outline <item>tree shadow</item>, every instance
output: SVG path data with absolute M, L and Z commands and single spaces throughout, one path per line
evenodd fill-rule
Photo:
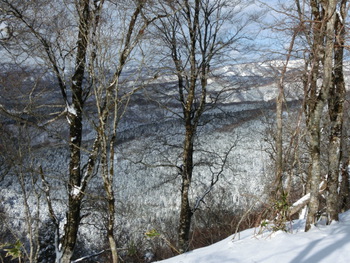
M 348 243 L 350 243 L 349 234 L 348 236 L 349 229 L 348 231 L 349 226 L 348 225 L 344 225 L 339 228 L 334 229 L 331 234 L 330 236 L 331 236 L 337 233 L 342 232 L 343 234 L 342 238 L 333 243 L 328 246 L 323 248 L 316 251 L 312 251 L 323 239 L 324 238 L 320 238 L 312 242 L 301 251 L 290 263 L 314 263 L 319 262 L 323 259 L 330 255 L 331 253 L 335 253 L 335 251 L 340 249 Z

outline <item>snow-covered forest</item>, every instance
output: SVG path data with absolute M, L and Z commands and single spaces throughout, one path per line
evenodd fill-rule
M 242 244 L 250 236 L 260 239 L 266 236 L 283 235 L 282 240 L 306 240 L 290 235 L 298 231 L 315 231 L 314 226 L 327 225 L 328 242 L 338 243 L 336 223 L 349 218 L 348 212 L 339 217 L 340 213 L 350 209 L 348 126 L 348 84 L 350 64 L 347 58 L 347 26 L 348 0 L 249 1 L 237 0 L 128 0 L 0 0 L 0 90 L 0 130 L 0 262 L 153 262 L 183 254 L 168 262 L 229 262 L 233 256 L 237 262 L 248 262 L 227 252 L 218 257 L 213 254 L 215 247 L 207 248 L 208 260 L 198 259 L 206 256 L 187 252 L 229 238 L 213 246 L 229 250 L 235 243 L 228 240 L 242 235 Z M 255 260 L 271 257 L 268 253 L 261 253 Z M 252 252 L 242 248 L 246 255 Z M 341 253 L 337 260 L 344 261 Z M 298 260 L 291 256 L 290 263 Z

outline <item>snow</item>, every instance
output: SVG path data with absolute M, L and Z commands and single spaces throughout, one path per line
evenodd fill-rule
M 267 229 L 260 235 L 256 235 L 259 229 L 250 229 L 242 232 L 233 240 L 233 235 L 213 245 L 192 251 L 160 262 L 165 263 L 233 263 L 237 262 L 242 263 L 251 263 L 255 262 L 274 263 L 278 262 L 291 263 L 342 263 L 349 262 L 350 240 L 350 210 L 340 215 L 340 222 L 335 222 L 328 226 L 321 225 L 315 226 L 309 231 L 305 233 L 304 230 L 305 220 L 296 220 L 292 222 L 292 228 L 289 234 L 281 231 L 275 232 L 271 232 Z
M 75 106 L 67 105 L 67 112 L 68 112 L 73 115 L 77 116 L 77 113 L 75 108 L 73 107 Z
M 310 199 L 310 193 L 307 194 L 293 204 L 292 207 L 296 207 L 300 205 L 307 200 Z
M 79 195 L 81 191 L 81 187 L 79 186 L 74 185 L 72 190 L 71 193 L 72 196 L 75 197 Z

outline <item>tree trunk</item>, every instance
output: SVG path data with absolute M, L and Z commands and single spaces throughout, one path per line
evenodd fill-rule
M 194 166 L 193 162 L 194 142 L 198 127 L 208 99 L 207 92 L 207 88 L 208 76 L 210 64 L 214 56 L 221 54 L 225 48 L 234 43 L 235 36 L 226 41 L 227 35 L 219 37 L 219 32 L 222 28 L 222 22 L 219 18 L 227 7 L 228 1 L 218 1 L 183 0 L 175 2 L 179 9 L 171 7 L 174 10 L 178 10 L 175 15 L 163 21 L 159 29 L 164 37 L 163 39 L 167 45 L 171 52 L 171 56 L 175 67 L 177 79 L 178 99 L 181 104 L 181 117 L 185 133 L 182 148 L 182 162 L 180 167 L 178 167 L 181 172 L 181 196 L 180 213 L 178 233 L 178 246 L 181 253 L 186 252 L 189 248 L 189 240 L 192 215 L 198 207 L 198 203 L 192 207 L 189 196 L 190 192 Z M 217 98 L 219 94 L 213 94 Z
M 64 233 L 62 251 L 62 258 L 61 262 L 70 262 L 71 257 L 73 253 L 77 237 L 78 230 L 80 222 L 80 210 L 82 197 L 78 191 L 79 191 L 81 184 L 80 161 L 81 163 L 80 151 L 82 132 L 82 127 L 81 110 L 77 110 L 75 115 L 71 113 L 70 122 L 70 135 L 71 141 L 70 150 L 71 154 L 70 159 L 69 173 L 68 192 L 69 199 L 68 200 L 68 209 L 66 217 L 67 221 L 64 228 Z M 79 108 L 82 106 L 79 104 Z
M 193 18 L 189 1 L 185 0 L 184 3 L 185 14 L 188 25 L 190 40 L 189 52 L 190 74 L 188 84 L 188 92 L 186 102 L 183 93 L 183 85 L 179 83 L 180 94 L 179 94 L 183 104 L 183 110 L 185 129 L 185 134 L 183 150 L 183 164 L 182 177 L 181 200 L 180 216 L 178 234 L 179 253 L 183 253 L 189 250 L 189 238 L 192 214 L 192 212 L 189 201 L 189 193 L 192 179 L 193 167 L 193 143 L 196 132 L 199 119 L 195 118 L 195 115 L 200 116 L 201 114 L 196 108 L 194 104 L 195 98 L 196 85 L 198 74 L 196 60 L 196 47 L 199 22 L 199 0 L 195 0 Z
M 178 233 L 178 240 L 179 252 L 183 253 L 189 250 L 189 239 L 190 229 L 192 214 L 191 208 L 189 202 L 189 194 L 192 177 L 193 167 L 193 142 L 192 142 L 194 134 L 190 123 L 186 130 L 186 134 L 185 138 L 183 154 L 183 160 L 182 181 L 181 196 L 180 219 Z
M 334 82 L 331 88 L 328 103 L 328 108 L 330 119 L 329 155 L 328 185 L 327 206 L 327 211 L 328 223 L 332 222 L 333 220 L 338 221 L 338 215 L 340 211 L 339 196 L 338 190 L 340 185 L 339 182 L 342 141 L 343 119 L 343 107 L 346 93 L 343 72 L 343 55 L 345 31 L 344 24 L 346 5 L 346 1 L 342 1 L 341 12 L 337 16 L 335 27 L 336 33 L 334 53 Z
M 331 0 L 321 4 L 314 0 L 310 2 L 314 18 L 314 23 L 313 27 L 314 41 L 312 50 L 314 62 L 313 69 L 310 74 L 310 89 L 311 91 L 308 98 L 308 103 L 309 110 L 307 116 L 307 123 L 310 139 L 311 161 L 312 161 L 310 175 L 309 174 L 310 192 L 310 200 L 308 208 L 308 213 L 305 227 L 305 231 L 308 231 L 315 222 L 319 206 L 318 190 L 321 178 L 320 139 L 320 125 L 324 107 L 329 94 L 329 91 L 333 83 L 333 75 L 332 77 L 333 63 L 334 33 L 336 13 L 336 8 L 337 0 Z M 318 88 L 317 84 L 318 74 L 320 69 L 318 64 L 322 57 L 323 59 L 323 79 L 322 86 Z M 325 42 L 325 47 L 323 47 Z
M 117 245 L 115 241 L 114 235 L 114 231 L 115 211 L 115 200 L 113 191 L 109 191 L 108 202 L 108 221 L 107 234 L 111 251 L 112 257 L 112 262 L 114 263 L 118 263 L 118 256 Z
M 287 71 L 288 65 L 294 45 L 295 39 L 299 31 L 295 29 L 288 49 L 288 53 L 286 58 L 286 62 L 282 70 L 278 85 L 278 95 L 276 99 L 276 144 L 275 142 L 276 148 L 275 173 L 275 182 L 273 191 L 275 192 L 275 197 L 277 201 L 284 193 L 283 184 L 283 113 L 284 91 L 284 83 L 285 75 Z
M 314 124 L 309 127 L 310 133 L 310 144 L 311 162 L 311 167 L 309 176 L 308 180 L 310 187 L 310 200 L 308 206 L 308 212 L 307 216 L 306 221 L 305 231 L 307 231 L 311 228 L 311 224 L 313 224 L 316 222 L 316 218 L 319 206 L 319 185 L 321 181 L 321 171 L 320 166 L 321 168 L 320 157 L 320 128 L 319 123 L 320 117 L 316 119 Z
M 72 105 L 67 105 L 68 116 L 67 116 L 70 128 L 70 159 L 69 170 L 68 193 L 69 197 L 68 202 L 67 221 L 64 228 L 64 234 L 62 242 L 61 259 L 55 259 L 61 263 L 69 263 L 73 254 L 76 242 L 81 217 L 80 215 L 81 203 L 83 196 L 83 191 L 81 183 L 81 151 L 82 129 L 83 89 L 82 87 L 86 62 L 87 46 L 87 42 L 89 27 L 89 0 L 80 0 L 78 5 L 79 21 L 79 30 L 77 46 L 76 69 L 72 79 Z
M 101 121 L 103 129 L 100 129 L 102 139 L 101 140 L 102 143 L 101 148 L 101 167 L 102 165 L 101 175 L 103 180 L 107 203 L 107 236 L 112 256 L 112 262 L 117 263 L 118 259 L 117 246 L 114 237 L 115 213 L 115 200 L 113 187 L 114 165 L 114 161 L 110 159 L 114 157 L 114 152 L 113 148 L 109 149 L 110 153 L 107 153 L 108 149 L 106 142 L 107 142 L 107 136 L 105 133 L 107 129 L 105 125 L 103 125 L 104 121 Z M 110 162 L 108 163 L 107 155 L 109 155 Z M 110 147 L 114 147 L 114 143 L 111 143 Z
M 189 238 L 191 221 L 192 213 L 189 203 L 189 194 L 190 184 L 188 180 L 184 180 L 182 185 L 181 196 L 180 220 L 179 224 L 178 235 L 178 240 L 179 252 L 182 253 L 187 252 L 189 249 Z
M 279 83 L 279 91 L 276 102 L 276 143 L 275 141 L 276 146 L 276 150 L 275 171 L 275 182 L 274 189 L 275 193 L 274 194 L 277 201 L 283 193 L 283 186 L 282 182 L 283 178 L 282 179 L 283 173 L 283 143 L 282 139 L 283 129 L 282 125 L 283 101 L 283 83 Z
M 344 212 L 350 209 L 350 193 L 349 174 L 348 169 L 349 165 L 349 161 L 348 159 L 343 163 L 342 168 L 342 175 L 341 173 L 342 179 L 340 189 L 340 211 L 343 212 Z
M 292 53 L 296 37 L 300 33 L 297 28 L 293 33 L 288 50 L 286 57 L 286 61 L 282 69 L 278 84 L 278 94 L 276 100 L 276 134 L 275 145 L 276 149 L 275 166 L 275 180 L 271 194 L 274 209 L 272 212 L 275 219 L 276 225 L 279 225 L 286 220 L 288 215 L 284 208 L 276 204 L 280 203 L 279 201 L 285 202 L 289 202 L 289 194 L 291 182 L 291 176 L 290 174 L 287 181 L 287 185 L 288 186 L 284 187 L 283 182 L 284 167 L 283 148 L 283 114 L 284 92 L 284 81 L 288 66 L 289 61 Z
M 112 263 L 118 263 L 118 258 L 117 245 L 115 241 L 114 235 L 115 215 L 115 200 L 113 187 L 114 167 L 114 142 L 113 137 L 111 144 L 110 142 L 109 154 L 107 153 L 108 149 L 107 144 L 107 138 L 108 136 L 104 133 L 108 130 L 104 124 L 106 120 L 102 120 L 101 124 L 103 128 L 101 131 L 102 141 L 101 160 L 102 170 L 101 172 L 105 190 L 108 210 L 107 211 L 107 236 L 112 256 Z M 107 157 L 107 156 L 109 156 L 109 163 Z

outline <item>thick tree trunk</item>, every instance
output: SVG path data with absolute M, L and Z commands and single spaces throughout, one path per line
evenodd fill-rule
M 308 207 L 308 213 L 305 228 L 307 232 L 316 221 L 316 217 L 319 207 L 319 203 L 318 190 L 321 179 L 320 138 L 320 128 L 321 118 L 326 100 L 328 99 L 329 91 L 333 83 L 333 75 L 332 77 L 333 63 L 334 35 L 336 12 L 336 8 L 337 0 L 332 0 L 322 3 L 313 0 L 310 2 L 314 16 L 314 24 L 313 28 L 314 40 L 312 52 L 314 56 L 314 67 L 310 74 L 311 74 L 310 90 L 308 99 L 309 105 L 308 103 L 309 110 L 307 116 L 307 124 L 309 132 L 310 140 L 311 159 L 312 163 L 309 177 L 310 189 L 310 201 Z M 323 80 L 321 88 L 317 86 L 317 82 L 319 70 L 318 62 L 323 57 Z M 325 42 L 325 47 L 323 47 Z
M 305 231 L 307 231 L 311 228 L 311 224 L 314 224 L 316 221 L 316 217 L 319 207 L 319 185 L 321 181 L 321 177 L 320 148 L 320 133 L 319 122 L 320 116 L 310 128 L 310 144 L 311 162 L 311 167 L 309 176 L 308 180 L 310 187 L 310 200 L 308 206 L 308 212 L 307 216 L 306 221 Z
M 329 160 L 328 183 L 328 191 L 326 200 L 327 202 L 327 211 L 328 223 L 330 223 L 334 220 L 337 221 L 339 220 L 338 215 L 340 211 L 339 194 L 338 190 L 340 185 L 339 183 L 340 169 L 340 155 L 341 139 L 336 133 L 337 127 L 332 126 L 331 129 L 329 149 L 328 148 L 329 154 Z
M 349 160 L 347 157 L 347 160 L 343 162 L 341 175 L 342 177 L 340 189 L 340 206 L 341 212 L 344 212 L 350 209 L 350 193 L 349 174 L 348 170 L 349 164 Z
M 189 241 L 190 229 L 192 213 L 189 202 L 189 193 L 190 185 L 189 180 L 185 179 L 182 184 L 181 195 L 180 221 L 179 223 L 178 234 L 178 245 L 179 249 L 178 249 L 180 253 L 183 253 L 189 250 Z
M 81 178 L 81 151 L 82 127 L 83 91 L 82 87 L 86 62 L 87 46 L 87 42 L 89 27 L 89 0 L 80 0 L 78 4 L 79 22 L 79 30 L 77 46 L 76 69 L 72 79 L 72 103 L 70 106 L 67 101 L 68 120 L 70 128 L 70 160 L 69 169 L 68 192 L 69 197 L 68 202 L 67 221 L 64 228 L 64 234 L 62 242 L 61 258 L 55 259 L 61 263 L 69 263 L 73 254 L 77 238 L 78 231 L 81 218 L 80 214 L 81 204 L 83 197 L 83 193 Z
M 341 12 L 337 16 L 335 27 L 336 33 L 334 53 L 334 82 L 331 88 L 328 103 L 328 108 L 330 119 L 330 129 L 329 152 L 328 190 L 327 203 L 327 209 L 328 223 L 332 222 L 333 220 L 338 221 L 338 215 L 340 211 L 340 198 L 338 190 L 340 186 L 339 178 L 340 174 L 340 166 L 342 142 L 343 120 L 343 110 L 346 92 L 343 71 L 343 55 L 345 31 L 344 27 L 344 23 L 346 8 L 346 1 L 342 1 Z
M 338 215 L 340 211 L 339 196 L 338 190 L 340 185 L 339 184 L 340 169 L 341 147 L 342 125 L 343 115 L 342 106 L 343 102 L 339 101 L 335 103 L 339 105 L 329 105 L 330 114 L 331 120 L 331 126 L 329 148 L 328 150 L 329 154 L 329 160 L 328 183 L 327 208 L 328 221 L 329 223 L 334 220 L 338 222 Z M 333 95 L 335 100 L 341 99 L 337 96 L 343 96 L 339 93 Z M 343 93 L 345 95 L 345 89 Z
M 192 179 L 193 167 L 193 141 L 194 133 L 193 128 L 191 122 L 190 116 L 188 115 L 189 119 L 186 128 L 186 132 L 184 144 L 183 155 L 182 185 L 181 192 L 180 223 L 179 221 L 178 236 L 178 240 L 179 252 L 183 253 L 189 250 L 189 239 L 192 213 L 189 201 L 189 193 Z
M 183 149 L 183 163 L 182 176 L 181 199 L 180 217 L 179 221 L 178 236 L 179 253 L 183 253 L 189 250 L 189 240 L 192 212 L 189 201 L 189 193 L 192 179 L 193 167 L 193 147 L 194 137 L 196 133 L 199 117 L 202 114 L 196 108 L 194 104 L 195 98 L 196 85 L 198 74 L 196 59 L 196 47 L 199 24 L 199 14 L 200 2 L 199 0 L 195 0 L 194 7 L 194 11 L 193 15 L 189 1 L 185 0 L 184 3 L 184 12 L 188 25 L 190 39 L 189 54 L 190 69 L 189 73 L 190 73 L 188 84 L 187 98 L 185 100 L 183 93 L 183 84 L 179 82 L 179 94 L 183 104 L 183 110 L 185 129 L 185 135 Z M 174 61 L 177 68 L 178 66 L 177 61 Z M 180 77 L 179 81 L 183 79 Z M 181 73 L 181 68 L 179 68 L 179 69 Z
M 311 224 L 315 223 L 316 217 L 317 211 L 318 213 L 319 201 L 318 189 L 321 175 L 320 160 L 320 124 L 323 108 L 324 102 L 315 96 L 317 88 L 317 78 L 319 66 L 318 58 L 315 58 L 313 62 L 312 69 L 309 77 L 310 93 L 306 94 L 306 121 L 309 138 L 309 146 L 311 162 L 309 170 L 307 192 L 310 192 L 310 200 L 308 204 L 308 211 L 305 229 L 306 232 L 311 228 Z
M 80 171 L 81 155 L 80 151 L 82 134 L 82 114 L 80 109 L 75 111 L 76 114 L 69 114 L 70 124 L 70 135 L 71 141 L 70 150 L 71 154 L 70 159 L 69 173 L 68 192 L 69 199 L 68 200 L 68 209 L 66 217 L 67 221 L 64 228 L 64 233 L 62 251 L 62 258 L 61 262 L 70 262 L 71 257 L 73 253 L 76 242 L 78 230 L 80 222 L 80 213 L 81 203 L 82 197 L 79 191 L 81 184 L 81 175 Z M 73 107 L 77 106 L 80 108 L 81 106 L 80 102 L 75 102 Z

